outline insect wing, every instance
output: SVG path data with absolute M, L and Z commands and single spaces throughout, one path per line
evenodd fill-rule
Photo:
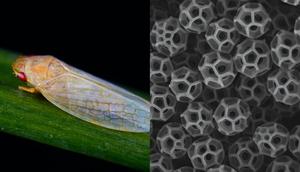
M 105 81 L 84 73 L 83 74 L 72 70 L 74 72 L 68 72 L 56 78 L 41 84 L 38 88 L 45 97 L 51 102 L 63 110 L 81 119 L 104 127 L 123 131 L 138 132 L 149 132 L 149 106 L 146 101 L 124 90 Z

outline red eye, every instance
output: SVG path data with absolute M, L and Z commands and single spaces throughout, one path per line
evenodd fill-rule
M 26 76 L 23 72 L 19 72 L 17 75 L 17 76 L 21 81 L 26 82 L 27 80 Z

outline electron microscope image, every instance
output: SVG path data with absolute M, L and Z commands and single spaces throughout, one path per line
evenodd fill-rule
M 150 172 L 300 172 L 300 0 L 150 0 L 150 86 L 151 102 L 150 111 L 151 115 L 150 144 Z

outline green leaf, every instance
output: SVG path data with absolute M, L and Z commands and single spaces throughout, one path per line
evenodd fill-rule
M 1 131 L 33 140 L 50 145 L 64 149 L 84 154 L 106 160 L 133 168 L 138 170 L 149 171 L 149 134 L 143 133 L 133 133 L 117 131 L 104 128 L 95 125 L 81 120 L 59 109 L 48 101 L 40 94 L 31 94 L 18 90 L 18 85 L 25 85 L 15 77 L 10 66 L 18 54 L 3 50 L 0 50 L 0 127 Z

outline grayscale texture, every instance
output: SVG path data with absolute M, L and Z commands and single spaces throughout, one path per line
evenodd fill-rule
M 169 171 L 182 172 L 300 172 L 299 166 L 300 158 L 300 7 L 299 0 L 150 0 L 150 83 L 151 103 L 150 107 L 151 119 L 150 136 L 151 172 Z

